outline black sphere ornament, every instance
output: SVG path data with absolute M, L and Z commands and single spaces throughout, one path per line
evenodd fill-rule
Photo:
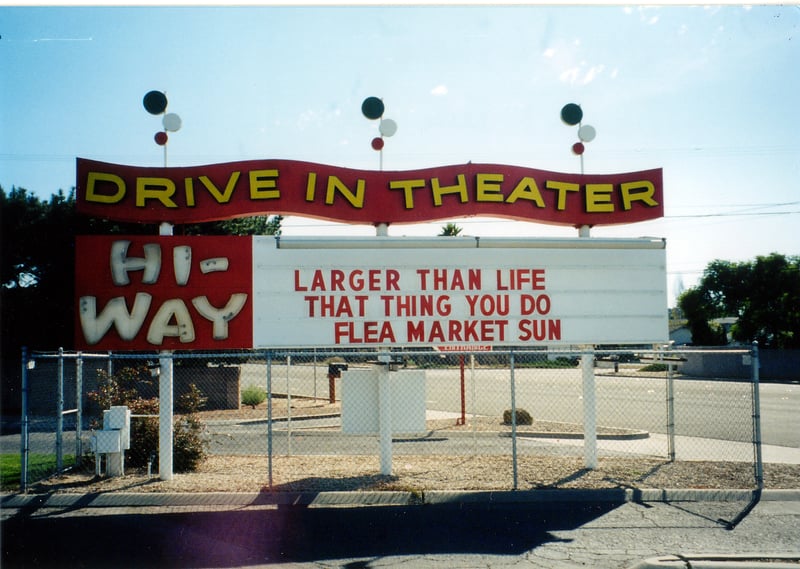
M 167 109 L 167 97 L 163 92 L 157 91 L 149 91 L 144 97 L 143 104 L 148 113 L 155 115 L 161 114 Z
M 581 108 L 578 104 L 571 103 L 564 106 L 561 111 L 561 115 L 562 121 L 569 125 L 576 125 L 580 123 L 583 117 L 583 113 Z
M 369 97 L 362 102 L 362 112 L 366 118 L 373 120 L 379 119 L 383 114 L 385 109 L 384 104 L 378 97 Z

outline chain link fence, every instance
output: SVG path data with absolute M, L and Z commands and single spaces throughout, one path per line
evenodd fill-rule
M 712 352 L 751 369 L 750 380 L 686 377 L 681 371 L 689 352 L 662 350 L 603 350 L 598 348 L 572 351 L 524 350 L 458 351 L 248 351 L 232 353 L 142 354 L 34 353 L 23 356 L 23 413 L 20 432 L 2 435 L 2 453 L 21 456 L 20 490 L 54 474 L 77 469 L 104 474 L 103 456 L 92 453 L 94 435 L 103 428 L 101 404 L 119 396 L 131 400 L 131 449 L 125 453 L 129 471 L 158 476 L 158 405 L 160 361 L 172 360 L 175 424 L 193 425 L 204 454 L 198 468 L 224 474 L 230 483 L 249 471 L 261 489 L 316 491 L 332 489 L 399 488 L 486 490 L 583 487 L 588 477 L 613 488 L 639 483 L 662 488 L 686 487 L 685 481 L 673 476 L 670 466 L 681 462 L 721 471 L 727 488 L 760 489 L 763 485 L 759 413 L 757 349 Z M 194 408 L 181 408 L 194 397 Z M 144 439 L 150 447 L 137 449 Z

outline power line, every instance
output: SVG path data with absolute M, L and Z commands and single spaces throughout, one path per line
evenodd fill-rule
M 800 209 L 796 211 L 778 212 L 759 212 L 737 213 L 714 213 L 704 214 L 682 215 L 665 215 L 664 218 L 669 219 L 696 218 L 725 217 L 754 216 L 779 215 L 788 215 L 800 213 Z

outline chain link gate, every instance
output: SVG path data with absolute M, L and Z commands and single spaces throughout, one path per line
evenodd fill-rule
M 257 351 L 173 354 L 176 421 L 184 419 L 177 403 L 195 389 L 205 404 L 198 413 L 208 462 L 232 480 L 243 466 L 256 472 L 262 488 L 274 491 L 317 491 L 331 489 L 401 488 L 471 490 L 578 488 L 588 479 L 601 477 L 609 488 L 618 480 L 634 480 L 649 487 L 676 488 L 686 482 L 670 479 L 670 464 L 690 460 L 727 478 L 727 488 L 759 490 L 763 487 L 760 429 L 757 350 L 691 350 L 695 354 L 714 354 L 746 361 L 753 373 L 750 381 L 690 379 L 676 372 L 688 351 L 596 349 L 588 353 L 591 384 L 587 387 L 586 351 L 505 350 L 483 351 Z M 146 375 L 135 396 L 142 400 L 158 399 L 158 354 L 93 354 L 60 352 L 24 354 L 23 417 L 20 436 L 3 436 L 3 454 L 16 446 L 22 460 L 21 490 L 54 473 L 94 467 L 89 441 L 101 410 L 90 396 L 106 378 L 135 367 Z M 389 400 L 381 395 L 380 379 L 370 375 L 377 369 L 386 369 L 391 384 Z M 159 422 L 156 413 L 133 413 L 132 423 Z M 388 438 L 380 416 L 390 415 Z

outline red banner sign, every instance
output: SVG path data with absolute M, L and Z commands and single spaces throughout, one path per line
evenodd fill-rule
M 76 289 L 79 313 L 75 336 L 78 349 L 130 350 L 135 349 L 190 349 L 203 350 L 252 347 L 253 312 L 252 287 L 252 239 L 239 237 L 162 237 L 78 236 L 76 244 Z
M 497 217 L 570 226 L 623 224 L 663 217 L 662 169 L 656 169 L 619 174 L 587 175 L 559 173 L 514 166 L 472 163 L 406 171 L 366 171 L 291 160 L 255 160 L 186 167 L 159 168 L 118 165 L 77 158 L 77 209 L 82 214 L 121 221 L 148 223 L 168 222 L 176 224 L 192 223 L 267 214 L 293 215 L 360 224 L 404 224 L 478 216 Z

